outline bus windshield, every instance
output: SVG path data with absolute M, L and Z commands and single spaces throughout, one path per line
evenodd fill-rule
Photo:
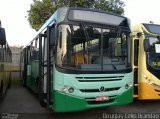
M 160 71 L 160 42 L 158 38 L 156 37 L 150 37 L 146 38 L 149 40 L 149 47 L 147 51 L 147 63 L 151 68 L 155 69 L 159 69 Z
M 154 24 L 143 24 L 148 31 L 155 34 L 160 34 L 160 25 Z
M 56 62 L 57 65 L 64 68 L 78 70 L 91 71 L 95 70 L 102 71 L 115 71 L 126 70 L 131 67 L 130 62 L 130 41 L 129 37 L 130 33 L 125 31 L 123 31 L 123 29 L 115 27 L 116 28 L 112 28 L 108 27 L 106 28 L 91 26 L 86 26 L 83 24 L 79 24 L 81 25 L 60 25 L 59 28 L 58 38 Z

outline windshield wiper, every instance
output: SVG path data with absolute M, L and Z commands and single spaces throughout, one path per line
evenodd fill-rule
M 82 22 L 81 24 L 82 28 L 87 41 L 87 46 L 91 46 L 90 45 L 90 38 L 87 31 L 86 30 L 85 26 Z M 89 47 L 87 47 L 87 48 L 88 48 Z
M 114 64 L 111 64 L 113 68 L 117 71 L 118 70 Z

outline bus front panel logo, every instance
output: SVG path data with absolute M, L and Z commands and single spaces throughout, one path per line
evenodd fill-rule
M 103 86 L 101 87 L 100 87 L 99 91 L 102 92 L 106 91 L 105 90 L 104 86 Z

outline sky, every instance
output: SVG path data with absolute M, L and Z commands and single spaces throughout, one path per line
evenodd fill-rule
M 0 0 L 0 19 L 2 23 L 2 27 L 4 27 L 6 31 L 6 37 L 8 42 L 10 46 L 24 46 L 28 44 L 34 37 L 36 35 L 36 31 L 33 29 L 30 26 L 26 16 L 29 14 L 27 12 L 30 8 L 30 4 L 33 3 L 33 0 Z M 160 0 L 122 0 L 125 4 L 124 11 L 125 9 L 125 13 L 124 16 L 128 17 L 131 21 L 131 25 L 139 23 L 148 23 L 151 21 L 152 21 L 157 24 L 160 24 L 160 17 L 159 13 L 160 9 Z
M 156 24 L 160 24 L 160 13 L 159 15 L 160 7 L 160 0 L 121 0 L 124 1 L 125 5 L 124 9 L 125 11 L 125 16 L 129 18 L 130 18 L 131 22 L 131 26 L 132 25 L 139 23 L 150 23 L 148 22 L 152 21 Z
M 2 25 L 3 28 L 4 26 L 6 33 L 6 38 L 10 46 L 24 46 L 26 45 L 32 40 L 36 33 L 36 31 L 32 29 L 27 20 L 26 16 L 28 15 L 27 11 L 30 9 L 30 4 L 34 1 L 32 0 L 0 0 L 0 18 Z

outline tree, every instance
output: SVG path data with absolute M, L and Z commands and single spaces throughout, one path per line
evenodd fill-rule
M 38 30 L 45 22 L 53 13 L 54 11 L 60 7 L 66 6 L 71 7 L 81 7 L 95 9 L 104 10 L 102 11 L 110 12 L 122 15 L 124 14 L 124 8 L 123 10 L 124 4 L 124 2 L 120 0 L 88 0 L 90 1 L 84 0 L 33 0 L 34 3 L 32 4 L 30 10 L 28 12 L 28 20 L 30 24 L 33 29 Z
M 111 12 L 122 15 L 124 14 L 124 10 L 123 7 L 125 6 L 123 1 L 119 0 L 110 0 L 112 1 L 108 4 L 109 6 L 109 7 L 108 11 Z
M 38 30 L 45 22 L 52 14 L 56 9 L 55 8 L 51 1 L 52 0 L 44 0 L 40 1 L 34 0 L 34 4 L 31 4 L 30 9 L 28 12 L 28 20 L 30 24 L 33 29 Z
M 119 0 L 109 0 L 111 1 L 103 0 L 96 0 L 95 4 L 95 8 L 101 10 L 108 12 L 115 13 L 121 15 L 125 14 L 124 13 L 124 11 L 123 7 L 125 6 L 123 1 Z

